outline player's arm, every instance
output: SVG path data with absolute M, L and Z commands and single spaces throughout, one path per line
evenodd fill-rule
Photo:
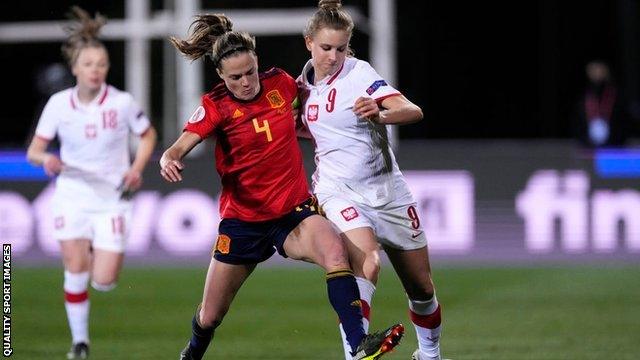
M 50 141 L 44 138 L 38 136 L 34 136 L 27 150 L 27 160 L 32 164 L 38 166 L 43 166 L 45 173 L 49 176 L 53 176 L 57 174 L 62 170 L 63 164 L 57 155 L 49 153 L 46 150 Z
M 142 173 L 152 154 L 155 147 L 157 136 L 155 129 L 151 126 L 141 134 L 140 139 L 134 160 L 130 168 L 125 175 L 123 181 L 123 188 L 130 191 L 137 190 L 142 184 Z
M 161 174 L 164 179 L 170 182 L 177 182 L 183 180 L 180 172 L 184 169 L 184 165 L 181 160 L 187 154 L 202 140 L 198 134 L 188 131 L 184 131 L 174 144 L 169 147 L 163 154 L 160 160 Z
M 302 119 L 302 106 L 300 100 L 300 95 L 296 97 L 292 103 L 292 113 L 295 124 L 296 133 L 298 137 L 302 138 L 311 139 L 312 137 L 310 132 L 308 128 Z M 300 87 L 298 89 L 300 92 Z
M 381 124 L 392 124 L 399 125 L 415 123 L 423 119 L 423 114 L 421 108 L 414 104 L 401 94 L 396 96 L 392 96 L 385 98 L 379 105 L 373 98 L 362 97 L 358 98 L 354 105 L 353 110 L 359 117 L 368 119 Z

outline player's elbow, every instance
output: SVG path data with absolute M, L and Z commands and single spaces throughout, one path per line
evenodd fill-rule
M 43 152 L 31 145 L 32 146 L 29 146 L 27 150 L 26 157 L 27 160 L 31 165 L 38 166 L 42 164 L 42 160 L 41 159 L 43 156 Z
M 157 132 L 153 126 L 148 126 L 150 127 L 141 134 L 141 140 L 144 141 L 148 142 L 151 146 L 155 146 L 157 139 Z
M 26 158 L 28 162 L 32 165 L 39 165 L 36 163 L 35 156 L 33 149 L 30 146 L 27 151 Z
M 413 111 L 412 109 L 414 120 L 415 118 L 414 122 L 418 122 L 423 120 L 424 117 L 422 109 L 418 106 L 417 105 L 413 105 Z
M 409 104 L 411 105 L 407 105 L 406 116 L 405 124 L 411 124 L 419 122 L 424 118 L 423 114 L 422 109 L 418 106 L 414 104 Z

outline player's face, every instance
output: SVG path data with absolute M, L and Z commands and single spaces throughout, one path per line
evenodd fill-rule
M 321 79 L 328 75 L 335 73 L 343 63 L 346 57 L 351 34 L 344 30 L 338 30 L 327 28 L 321 28 L 311 37 L 305 37 L 306 45 L 312 56 L 313 64 L 317 79 Z
M 81 50 L 72 68 L 72 72 L 76 79 L 78 86 L 84 89 L 92 91 L 96 91 L 105 83 L 107 74 L 109 69 L 109 60 L 108 55 L 105 49 L 101 47 L 87 47 Z
M 256 55 L 251 52 L 243 52 L 233 56 L 229 57 L 221 61 L 219 70 L 217 69 L 218 74 L 223 80 L 228 88 L 236 98 L 243 100 L 251 100 L 260 92 L 260 86 L 258 68 L 258 63 Z

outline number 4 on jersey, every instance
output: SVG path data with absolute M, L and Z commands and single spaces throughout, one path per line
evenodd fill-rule
M 257 133 L 266 132 L 268 142 L 272 142 L 272 137 L 269 126 L 268 120 L 264 120 L 262 121 L 262 125 L 259 125 L 258 122 L 257 118 L 255 118 L 251 121 L 253 121 L 254 128 L 256 132 Z

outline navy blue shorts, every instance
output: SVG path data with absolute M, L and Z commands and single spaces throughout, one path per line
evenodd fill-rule
M 214 258 L 219 261 L 230 264 L 257 264 L 270 258 L 277 251 L 282 257 L 287 257 L 283 247 L 285 240 L 291 231 L 297 227 L 304 219 L 310 216 L 319 214 L 319 206 L 315 197 L 311 197 L 280 218 L 258 222 L 248 222 L 233 218 L 223 219 L 219 225 L 218 238 L 213 253 Z

